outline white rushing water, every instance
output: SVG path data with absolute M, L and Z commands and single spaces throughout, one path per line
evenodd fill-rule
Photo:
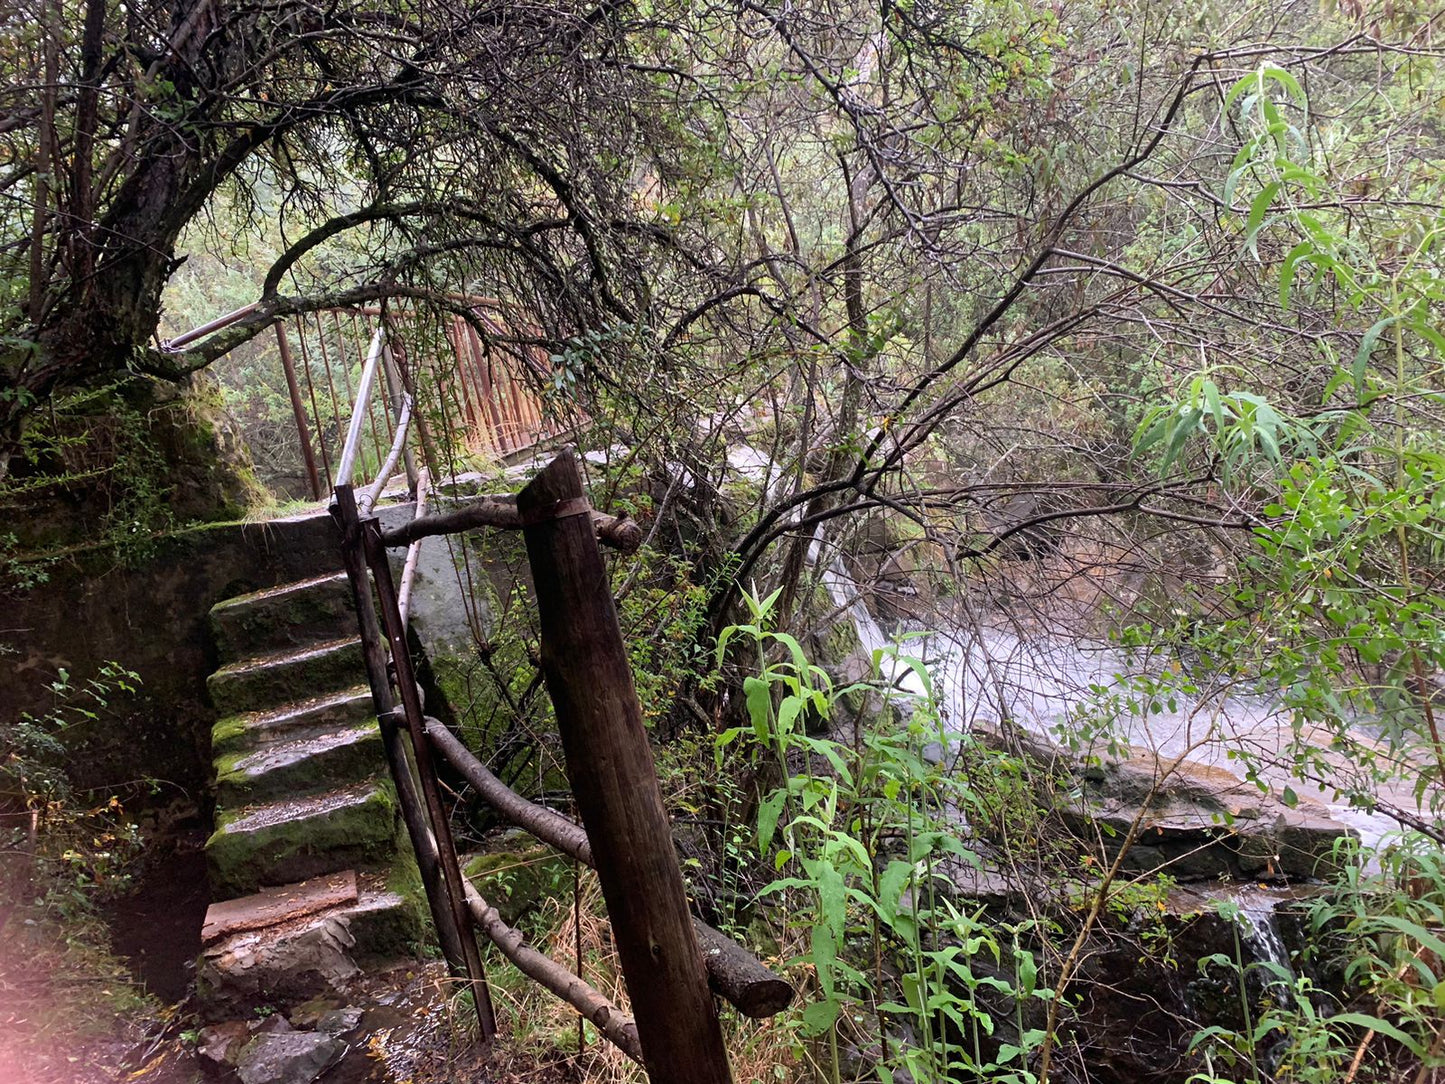
M 1353 807 L 1335 793 L 1335 786 L 1304 784 L 1291 773 L 1287 748 L 1294 737 L 1292 718 L 1278 702 L 1237 693 L 1193 694 L 1145 702 L 1131 686 L 1128 678 L 1147 669 L 1111 645 L 1061 634 L 1024 636 L 1003 628 L 985 626 L 932 632 L 901 645 L 904 653 L 925 660 L 948 732 L 967 732 L 974 724 L 996 725 L 1006 720 L 1057 744 L 1063 734 L 1078 734 L 1081 714 L 1110 724 L 1093 751 L 1101 754 L 1109 737 L 1155 755 L 1165 764 L 1179 758 L 1228 772 L 1243 781 L 1247 761 L 1261 780 L 1278 794 L 1287 787 L 1326 806 L 1332 817 L 1359 832 L 1362 842 L 1371 847 L 1399 826 L 1384 816 Z M 835 559 L 819 573 L 836 607 L 849 618 L 866 652 L 887 651 L 896 642 L 878 625 L 840 559 Z M 916 676 L 901 660 L 885 658 L 882 679 L 916 696 L 924 691 Z M 1341 755 L 1324 754 L 1337 775 L 1330 781 L 1344 790 L 1352 767 Z M 1325 750 L 1331 738 L 1323 732 L 1314 743 Z M 809 552 L 817 560 L 816 541 Z
M 1245 958 L 1240 964 L 1269 965 L 1264 968 L 1263 980 L 1280 1004 L 1287 1004 L 1295 998 L 1295 972 L 1279 925 L 1277 911 L 1278 895 L 1256 886 L 1244 885 L 1223 890 L 1214 898 L 1227 905 L 1225 909 L 1239 925 Z

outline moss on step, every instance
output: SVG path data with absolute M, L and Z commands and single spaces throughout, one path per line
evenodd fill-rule
M 364 672 L 360 641 L 347 639 L 317 645 L 309 649 L 257 659 L 224 667 L 209 676 L 207 685 L 212 701 L 221 714 L 234 714 L 289 703 L 303 697 L 339 691 L 357 684 Z
M 362 909 L 352 917 L 351 932 L 356 939 L 355 954 L 363 964 L 368 959 L 394 959 L 398 957 L 423 955 L 431 939 L 426 900 L 415 864 L 409 852 L 399 855 L 388 871 L 363 876 L 363 900 L 369 897 L 383 898 L 388 894 L 397 897 L 393 906 Z
M 216 754 L 240 751 L 240 746 L 245 740 L 249 730 L 249 722 L 254 717 L 254 713 L 228 716 L 220 720 L 213 726 L 211 735 L 212 751 Z
M 373 777 L 385 768 L 379 726 L 373 721 L 289 742 L 276 742 L 255 751 L 223 754 L 215 759 L 217 802 L 223 809 L 285 796 L 330 789 Z
M 377 783 L 289 804 L 291 809 L 264 807 L 223 812 L 218 815 L 218 826 L 205 845 L 211 886 L 217 898 L 247 894 L 262 886 L 291 883 L 344 868 L 374 868 L 391 863 L 396 853 L 396 808 L 390 783 Z
M 210 611 L 209 619 L 220 657 L 227 661 L 234 661 L 262 651 L 354 634 L 357 626 L 350 586 L 344 575 L 331 575 L 289 586 L 235 597 L 216 604 Z
M 314 698 L 267 712 L 249 712 L 224 717 L 212 728 L 211 749 L 215 757 L 243 753 L 285 740 L 308 737 L 365 721 L 372 716 L 373 705 L 369 689 L 362 684 L 342 692 Z

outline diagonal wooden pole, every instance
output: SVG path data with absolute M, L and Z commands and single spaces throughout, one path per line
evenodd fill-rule
M 387 669 L 387 647 L 381 631 L 363 549 L 361 528 L 353 487 L 349 484 L 336 487 L 332 513 L 341 532 L 343 561 L 353 593 L 363 651 L 363 659 L 390 773 L 397 788 L 398 801 L 425 890 L 442 951 L 454 976 L 467 977 L 467 962 L 463 947 L 466 929 L 457 925 L 455 911 L 448 900 L 436 842 L 429 828 L 427 816 L 397 722 Z
M 558 457 L 518 495 L 517 506 L 525 536 L 540 616 L 542 667 L 554 706 L 576 802 L 592 848 L 634 1014 L 645 1065 L 652 1084 L 731 1084 L 729 1062 L 689 914 L 683 881 L 607 577 L 576 464 L 569 452 Z
M 480 1027 L 480 1038 L 487 1043 L 497 1032 L 493 1003 L 465 902 L 464 887 L 446 809 L 442 802 L 425 730 L 423 710 L 386 550 L 381 538 L 379 522 L 374 515 L 360 522 L 364 553 L 375 584 L 385 632 L 390 643 L 395 680 L 411 742 L 411 750 L 437 849 L 441 870 L 456 927 L 461 933 L 461 946 Z

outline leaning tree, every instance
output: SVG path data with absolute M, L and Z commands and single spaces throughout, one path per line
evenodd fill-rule
M 635 319 L 651 304 L 640 268 L 648 253 L 676 251 L 676 232 L 641 210 L 636 194 L 676 169 L 665 150 L 686 134 L 659 104 L 670 75 L 638 58 L 648 30 L 625 6 L 419 0 L 344 0 L 340 3 L 245 0 L 26 0 L 6 15 L 0 118 L 0 478 L 30 415 L 55 394 L 133 372 L 174 380 L 203 367 L 284 315 L 395 296 L 467 310 L 449 296 L 480 278 L 525 308 L 536 336 Z M 230 329 L 186 350 L 165 351 L 156 340 L 164 288 L 184 257 L 177 252 L 186 230 L 225 207 L 233 236 L 262 218 L 280 222 L 285 237 L 279 258 L 262 270 L 255 309 Z

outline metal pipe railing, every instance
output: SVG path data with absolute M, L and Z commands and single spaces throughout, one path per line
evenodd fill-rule
M 418 567 L 422 539 L 417 539 L 409 544 L 398 592 L 398 606 L 403 626 L 407 625 L 409 620 L 410 598 Z M 423 517 L 426 513 L 430 484 L 430 475 L 427 467 L 421 467 L 418 473 L 414 519 Z
M 395 336 L 392 329 L 388 327 L 387 340 L 383 346 L 382 357 L 382 369 L 386 380 L 387 394 L 390 401 L 394 403 L 414 401 L 407 388 L 393 352 L 392 342 Z M 403 458 L 410 490 L 415 489 L 419 478 L 417 465 L 410 445 L 403 447 Z
M 161 349 L 168 352 L 176 350 L 229 326 L 255 311 L 259 306 L 260 302 L 253 302 L 214 319 L 200 326 L 166 341 L 161 344 Z

